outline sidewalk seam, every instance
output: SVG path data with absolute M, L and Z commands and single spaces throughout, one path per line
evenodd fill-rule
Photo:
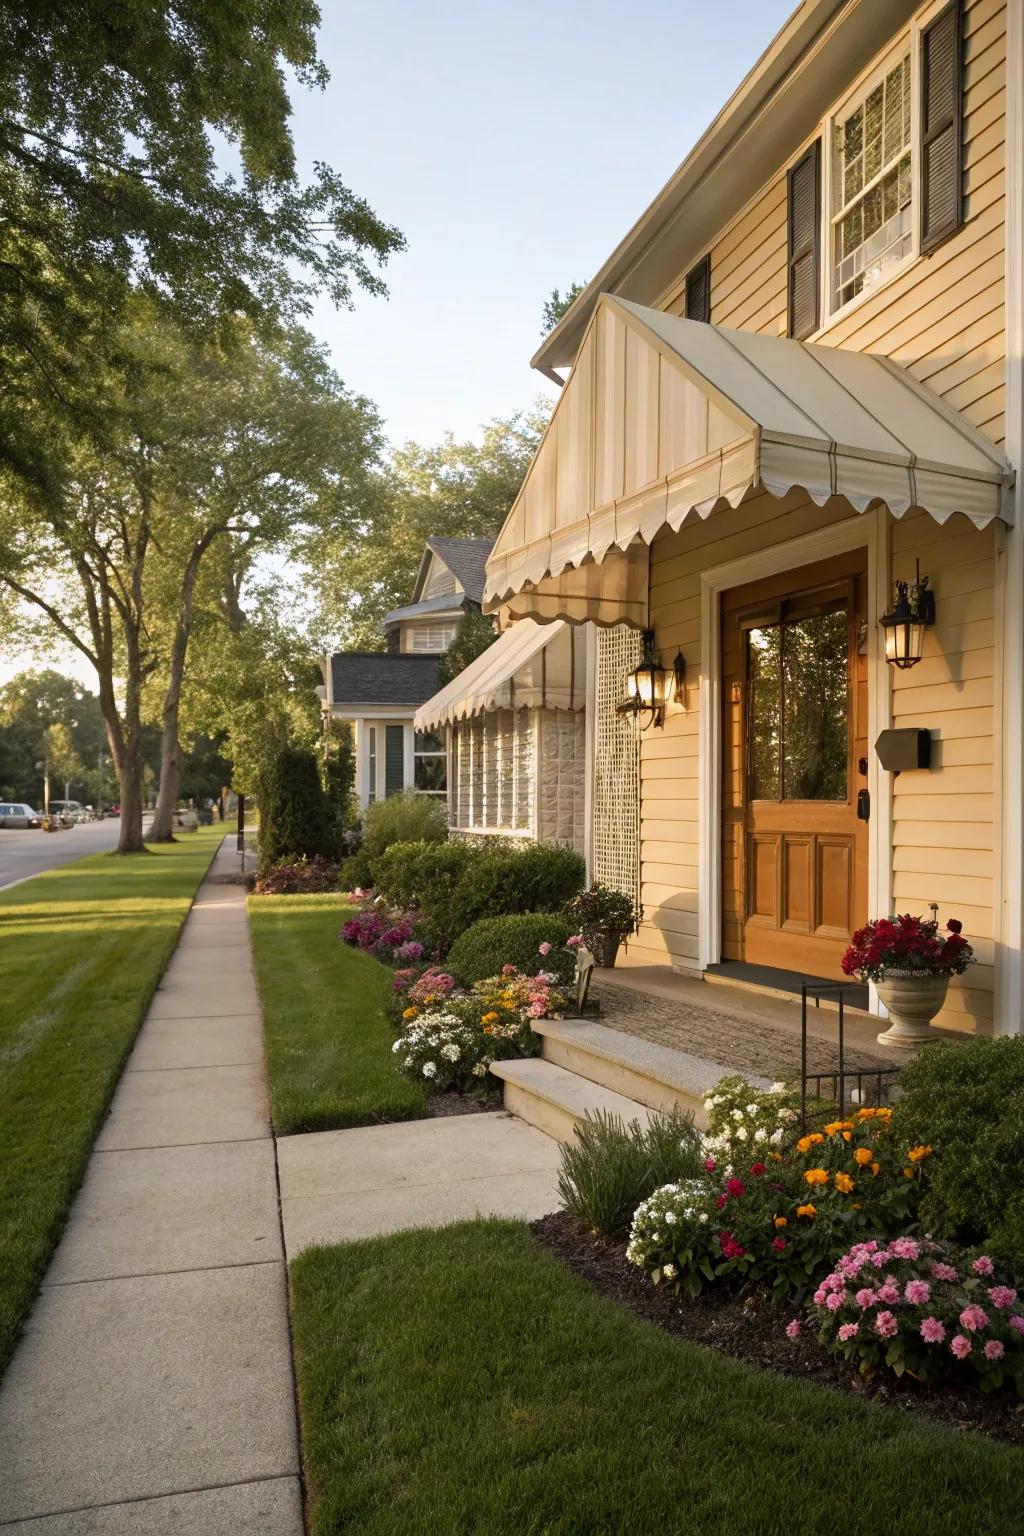
M 35 1515 L 17 1517 L 13 1520 L 0 1520 L 0 1530 L 21 1524 L 27 1524 L 92 1511 L 96 1511 L 189 1496 L 193 1494 L 247 1487 L 267 1483 L 295 1480 L 302 1486 L 300 1476 L 297 1472 L 272 1473 L 232 1482 L 205 1484 L 125 1499 L 58 1509 Z

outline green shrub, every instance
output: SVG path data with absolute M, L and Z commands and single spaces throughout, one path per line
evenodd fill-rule
M 258 844 L 260 871 L 265 871 L 287 858 L 320 856 L 330 859 L 336 858 L 339 850 L 336 826 L 322 785 L 316 756 L 310 749 L 299 747 L 286 747 L 277 752 L 262 768 L 259 786 L 260 825 Z
M 697 1177 L 702 1173 L 703 1156 L 699 1134 L 694 1127 L 692 1116 L 677 1108 L 667 1115 L 654 1117 L 646 1130 L 635 1120 L 626 1125 L 619 1117 L 600 1112 L 576 1128 L 574 1141 L 562 1147 L 558 1185 L 562 1207 L 570 1214 L 604 1236 L 619 1237 L 628 1234 L 635 1209 L 662 1186 Z
M 349 892 L 361 887 L 365 889 L 373 886 L 373 869 L 368 856 L 363 849 L 359 849 L 343 861 L 340 866 L 338 878 L 338 889 L 344 892 Z
M 375 890 L 390 906 L 403 911 L 417 903 L 428 919 L 432 904 L 448 901 L 469 868 L 480 857 L 472 845 L 456 840 L 444 843 L 419 841 L 394 843 L 375 863 Z
M 906 1142 L 932 1146 L 934 1153 L 928 1160 L 921 1214 L 922 1227 L 937 1237 L 954 1238 L 966 1244 L 980 1244 L 1020 1282 L 1024 1277 L 1024 1041 L 1017 1036 L 928 1047 L 901 1072 L 901 1096 L 894 1111 L 893 1126 Z
M 465 985 L 499 974 L 504 965 L 512 964 L 529 976 L 543 970 L 556 974 L 561 985 L 568 985 L 575 975 L 575 955 L 564 945 L 575 929 L 563 915 L 544 913 L 525 913 L 483 919 L 475 923 L 456 939 L 448 955 L 446 969 Z M 543 942 L 551 945 L 550 953 L 541 956 L 539 947 Z
M 408 791 L 386 797 L 367 808 L 363 821 L 363 848 L 373 866 L 395 842 L 443 843 L 448 837 L 447 812 L 444 802 L 434 797 Z
M 483 848 L 456 887 L 449 902 L 437 905 L 428 915 L 437 928 L 439 938 L 452 942 L 457 935 L 482 918 L 515 913 L 558 911 L 578 892 L 586 876 L 583 858 L 569 847 L 526 843 L 511 850 Z

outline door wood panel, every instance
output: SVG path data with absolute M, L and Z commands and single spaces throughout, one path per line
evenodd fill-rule
M 851 934 L 867 917 L 867 827 L 856 815 L 857 793 L 867 785 L 859 763 L 867 754 L 866 564 L 863 550 L 725 592 L 721 607 L 723 749 L 722 818 L 722 957 L 833 978 L 841 976 L 840 961 Z

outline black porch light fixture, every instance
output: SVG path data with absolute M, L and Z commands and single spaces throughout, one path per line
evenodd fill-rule
M 638 666 L 626 676 L 626 696 L 616 709 L 621 716 L 632 715 L 635 719 L 648 714 L 648 725 L 663 726 L 667 701 L 685 704 L 685 658 L 678 652 L 671 671 L 661 665 L 654 647 L 654 632 L 649 630 L 643 632 L 643 656 Z
M 893 606 L 879 621 L 884 631 L 886 662 L 900 669 L 910 669 L 922 659 L 925 629 L 934 625 L 936 618 L 935 597 L 929 586 L 929 579 L 920 575 L 919 561 L 913 583 L 897 580 L 895 584 L 896 597 Z

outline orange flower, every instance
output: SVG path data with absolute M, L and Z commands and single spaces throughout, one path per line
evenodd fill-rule
M 854 1161 L 863 1167 L 872 1163 L 874 1158 L 874 1154 L 872 1148 L 860 1147 L 854 1151 Z
M 776 1229 L 782 1229 L 788 1227 L 788 1222 L 787 1218 L 778 1215 L 774 1220 L 774 1225 Z
M 880 1165 L 876 1160 L 870 1164 L 870 1166 L 873 1177 L 877 1177 L 881 1169 Z
M 852 1140 L 852 1132 L 847 1130 L 843 1132 L 843 1137 L 844 1141 L 849 1142 Z
M 820 1133 L 815 1132 L 804 1136 L 797 1143 L 797 1149 L 801 1152 L 807 1152 L 812 1146 L 821 1145 L 824 1141 L 824 1136 Z
M 922 1144 L 911 1148 L 908 1154 L 909 1162 L 916 1163 L 928 1157 L 932 1154 L 932 1150 L 931 1146 Z
M 841 1193 L 848 1194 L 852 1192 L 855 1187 L 855 1180 L 846 1173 L 840 1172 L 835 1175 L 835 1186 Z
M 816 1215 L 816 1207 L 812 1204 L 807 1204 L 798 1206 L 796 1216 L 813 1220 Z
M 834 1135 L 841 1131 L 847 1131 L 852 1129 L 852 1123 L 845 1120 L 841 1120 L 832 1122 L 824 1127 L 826 1135 Z
M 915 1177 L 915 1171 L 913 1167 L 909 1166 L 903 1168 L 904 1177 L 909 1179 Z
M 814 1168 L 805 1171 L 804 1178 L 807 1183 L 812 1186 L 823 1186 L 829 1183 L 830 1176 L 829 1172 L 822 1168 Z
M 500 1015 L 495 1011 L 491 1010 L 482 1016 L 481 1021 L 484 1025 L 496 1023 Z
M 414 1006 L 410 1006 L 403 1011 L 402 1017 L 405 1019 L 414 1019 L 418 1014 L 418 1009 Z

